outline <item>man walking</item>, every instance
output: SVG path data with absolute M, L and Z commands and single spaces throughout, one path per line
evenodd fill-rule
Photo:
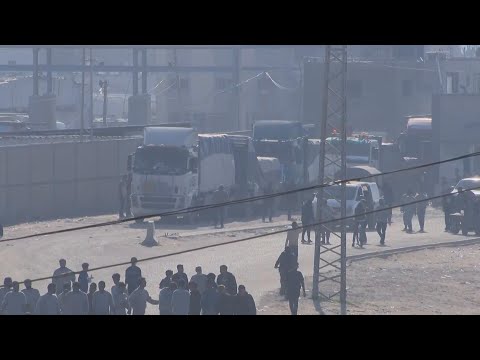
M 197 266 L 195 269 L 196 273 L 197 274 L 193 275 L 190 281 L 196 283 L 198 292 L 202 295 L 204 292 L 206 288 L 207 279 L 207 275 L 203 274 L 201 266 Z
M 189 310 L 188 314 L 191 315 L 200 315 L 201 311 L 201 295 L 198 289 L 197 282 L 196 284 L 193 280 L 189 283 L 190 295 Z
M 302 207 L 301 218 L 303 230 L 302 231 L 302 243 L 305 243 L 305 233 L 307 233 L 308 241 L 308 243 L 312 243 L 311 238 L 311 226 L 314 222 L 314 218 L 313 207 L 312 201 L 314 200 L 314 195 L 311 195 L 311 197 L 305 201 Z
M 228 201 L 228 195 L 226 191 L 224 190 L 224 186 L 220 185 L 218 189 L 213 194 L 213 204 L 220 204 L 224 203 Z M 219 223 L 220 224 L 220 228 L 224 228 L 224 220 L 225 206 L 218 206 L 213 209 L 215 212 L 215 216 L 214 225 L 216 229 Z
M 64 298 L 64 315 L 89 315 L 89 303 L 88 298 L 86 294 L 80 290 L 80 285 L 77 281 L 72 284 L 72 291 L 67 293 Z
M 160 301 L 153 300 L 150 296 L 148 292 L 145 288 L 146 286 L 146 282 L 145 278 L 141 278 L 140 281 L 139 286 L 133 291 L 129 297 L 129 302 L 133 312 L 133 315 L 145 315 L 146 307 L 147 302 L 153 305 L 158 305 Z
M 376 221 L 376 230 L 380 237 L 380 244 L 382 245 L 386 244 L 385 243 L 386 232 L 388 220 L 389 215 L 388 210 L 385 210 L 386 207 L 385 202 L 383 198 L 382 197 L 379 201 L 379 208 L 377 212 L 375 213 Z
M 234 299 L 234 310 L 233 315 L 256 315 L 256 307 L 255 302 L 251 294 L 247 292 L 244 285 L 239 285 L 238 289 L 238 293 Z
M 128 301 L 128 297 L 126 293 L 126 287 L 125 283 L 121 282 L 118 282 L 120 283 L 116 284 L 115 292 L 112 291 L 112 298 L 114 309 L 115 315 L 125 315 L 131 311 L 130 306 Z
M 303 291 L 303 297 L 306 297 L 304 279 L 303 275 L 298 269 L 298 263 L 288 271 L 287 276 L 287 298 L 289 302 L 290 311 L 292 315 L 298 315 L 298 303 L 300 295 L 300 289 L 304 290 Z
M 125 276 L 125 282 L 127 286 L 128 293 L 129 295 L 133 293 L 133 291 L 137 289 L 140 284 L 140 281 L 142 277 L 142 273 L 140 268 L 136 265 L 138 261 L 136 257 L 132 257 L 131 260 L 131 266 L 126 269 Z
M 232 296 L 237 294 L 237 284 L 235 276 L 232 273 L 227 271 L 228 269 L 226 265 L 221 265 L 220 268 L 220 273 L 217 278 L 217 285 L 224 285 L 227 292 Z
M 5 296 L 1 305 L 0 306 L 0 314 L 11 315 L 24 315 L 27 305 L 27 301 L 25 295 L 19 291 L 19 283 L 16 281 L 12 281 L 12 291 L 8 292 Z
M 419 233 L 425 233 L 424 229 L 425 219 L 426 209 L 428 205 L 428 195 L 424 192 L 419 192 L 415 197 L 415 201 L 421 201 L 417 203 L 416 204 L 416 211 L 419 224 L 420 228 Z
M 55 284 L 51 283 L 47 285 L 47 293 L 40 297 L 36 305 L 35 310 L 35 315 L 60 315 L 61 312 L 58 299 L 56 295 L 56 291 Z
M 61 293 L 65 283 L 71 283 L 75 282 L 75 275 L 73 271 L 66 267 L 66 260 L 64 259 L 60 259 L 59 262 L 60 267 L 54 271 L 52 279 L 52 282 L 55 283 L 56 287 L 57 295 Z
M 178 284 L 178 289 L 175 290 L 172 295 L 172 315 L 188 315 L 190 308 L 190 294 L 188 290 L 185 289 L 186 285 L 184 281 L 180 280 Z
M 94 315 L 93 310 L 93 297 L 97 290 L 97 285 L 95 282 L 91 282 L 93 283 L 90 283 L 89 290 L 87 294 L 88 301 L 89 305 L 89 315 Z
M 91 280 L 91 278 L 89 278 L 88 273 L 89 264 L 87 263 L 83 263 L 82 266 L 82 271 L 79 273 L 78 277 L 78 281 L 80 285 L 80 288 L 82 292 L 87 293 L 88 291 L 88 285 Z
M 411 233 L 413 232 L 412 221 L 416 208 L 415 204 L 411 204 L 414 200 L 413 190 L 408 190 L 406 194 L 403 195 L 402 200 L 403 205 L 401 209 L 403 213 L 403 217 L 404 227 L 403 231 L 406 231 L 407 233 Z
M 219 295 L 217 291 L 217 287 L 214 280 L 209 279 L 207 283 L 207 287 L 203 295 L 201 300 L 202 312 L 203 315 L 218 315 Z
M 287 280 L 286 277 L 288 270 L 292 268 L 295 263 L 297 263 L 296 257 L 291 251 L 291 247 L 286 247 L 284 251 L 280 255 L 275 264 L 274 268 L 279 270 L 280 280 L 280 295 L 286 295 L 287 284 L 286 283 Z
M 1 289 L 0 287 L 0 306 L 3 301 L 6 294 L 11 291 L 12 285 L 12 279 L 9 277 L 5 277 L 4 280 L 4 285 Z
M 173 274 L 174 274 L 172 270 L 167 270 L 165 273 L 166 276 L 161 281 L 159 285 L 160 289 L 167 287 L 167 289 L 172 281 Z
M 182 264 L 178 264 L 177 267 L 177 273 L 175 273 L 172 277 L 172 281 L 176 283 L 178 287 L 178 285 L 180 280 L 182 280 L 186 283 L 184 284 L 188 284 L 188 277 L 184 271 L 184 268 Z
M 114 314 L 115 310 L 114 311 L 114 306 L 112 296 L 109 292 L 105 290 L 105 282 L 101 280 L 98 284 L 98 291 L 93 294 L 93 298 L 92 302 L 93 312 L 94 315 L 107 315 Z
M 297 263 L 298 261 L 298 253 L 299 255 L 298 246 L 299 236 L 301 231 L 302 231 L 298 226 L 297 222 L 293 221 L 295 222 L 292 222 L 291 229 L 287 231 L 287 236 L 285 246 L 285 248 L 289 248 L 290 253 L 294 255 Z M 303 239 L 301 243 L 304 243 Z
M 32 314 L 35 312 L 35 308 L 38 301 L 40 297 L 40 292 L 36 289 L 32 288 L 32 281 L 29 279 L 25 279 L 27 280 L 24 280 L 25 289 L 22 290 L 26 298 L 27 304 L 26 313 L 28 313 Z
M 274 200 L 273 196 L 268 198 L 264 198 L 263 201 L 262 217 L 262 221 L 265 222 L 266 217 L 268 216 L 269 222 L 272 222 L 273 212 L 273 204 Z M 272 195 L 273 193 L 273 188 L 272 183 L 269 182 L 264 189 L 263 194 L 266 195 Z
M 159 309 L 160 315 L 172 315 L 172 296 L 174 291 L 177 290 L 177 285 L 175 282 L 171 282 L 168 286 L 161 288 L 159 295 Z

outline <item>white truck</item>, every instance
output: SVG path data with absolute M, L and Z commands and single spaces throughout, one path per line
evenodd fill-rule
M 204 204 L 210 204 L 212 194 L 222 184 L 228 193 L 235 184 L 235 168 L 234 153 L 231 139 L 226 134 L 197 134 L 193 128 L 169 127 L 145 127 L 144 132 L 144 144 L 137 149 L 133 157 L 132 178 L 131 211 L 135 217 L 139 217 L 157 214 Z M 182 216 L 190 221 L 196 217 L 197 213 L 192 213 Z

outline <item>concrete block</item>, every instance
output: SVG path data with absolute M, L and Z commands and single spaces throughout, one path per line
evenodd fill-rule
M 103 177 L 118 176 L 119 172 L 118 165 L 118 154 L 116 145 L 116 141 L 100 141 L 95 144 L 96 148 L 97 168 L 96 172 L 98 177 Z
M 31 198 L 30 215 L 33 220 L 37 220 L 53 218 L 56 214 L 55 215 L 53 192 L 53 184 L 45 184 L 43 185 L 32 185 L 31 190 Z
M 54 177 L 53 168 L 54 159 L 53 152 L 53 144 L 41 144 L 39 145 L 33 145 L 31 149 L 31 163 L 32 183 L 44 183 L 49 182 L 50 184 Z
M 83 143 L 77 143 L 77 160 L 76 164 L 77 168 L 77 175 L 78 179 L 89 179 L 97 177 L 97 163 L 96 148 L 95 143 L 91 142 L 85 142 Z
M 31 165 L 30 154 L 30 146 L 18 146 L 16 147 L 9 147 L 7 151 L 7 157 L 8 155 L 7 164 L 7 183 L 12 185 L 30 184 L 30 169 Z
M 73 180 L 75 175 L 75 163 L 76 159 L 75 154 L 75 143 L 58 143 L 53 145 L 54 147 L 54 177 L 55 181 L 62 181 Z

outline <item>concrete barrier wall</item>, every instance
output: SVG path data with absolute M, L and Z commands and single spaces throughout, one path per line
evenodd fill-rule
M 96 141 L 25 145 L 0 147 L 0 221 L 5 224 L 11 224 L 56 218 L 114 213 L 118 211 L 118 185 L 121 175 L 126 173 L 127 158 L 141 143 L 141 139 L 109 139 Z

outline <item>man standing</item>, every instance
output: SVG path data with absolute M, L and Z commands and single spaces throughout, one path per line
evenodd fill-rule
M 118 192 L 119 196 L 119 218 L 121 219 L 125 218 L 126 209 L 127 193 L 127 175 L 123 175 L 119 184 L 119 188 Z
M 215 281 L 210 279 L 209 279 L 207 283 L 207 287 L 203 295 L 201 300 L 202 310 L 202 315 L 218 315 L 218 311 L 219 295 L 217 291 Z
M 12 279 L 9 277 L 5 277 L 4 280 L 4 285 L 1 289 L 0 287 L 0 306 L 3 301 L 6 294 L 11 291 L 12 285 Z
M 207 279 L 207 275 L 206 275 L 202 273 L 202 269 L 199 265 L 195 268 L 196 274 L 192 276 L 191 281 L 192 282 L 193 282 L 197 285 L 197 289 L 201 296 L 203 294 L 206 288 Z
M 287 191 L 291 192 L 287 195 L 287 217 L 288 221 L 292 221 L 292 213 L 293 211 L 297 211 L 297 193 L 293 191 L 295 191 L 295 185 L 293 181 L 289 181 L 287 185 Z
M 119 290 L 120 278 L 121 278 L 120 274 L 116 273 L 115 272 L 112 276 L 112 280 L 114 284 L 111 288 L 111 293 L 114 304 L 115 307 L 115 300 L 120 289 Z
M 415 197 L 415 201 L 421 201 L 417 203 L 416 204 L 416 211 L 419 223 L 420 228 L 419 232 L 424 233 L 424 227 L 426 210 L 428 203 L 427 198 L 428 200 L 428 195 L 424 192 L 419 192 Z
M 189 311 L 188 315 L 200 315 L 201 311 L 201 295 L 198 289 L 197 283 L 196 283 L 192 280 L 189 284 L 190 294 Z
M 237 294 L 237 285 L 235 277 L 233 274 L 227 271 L 228 269 L 226 265 L 221 265 L 220 268 L 220 273 L 217 278 L 217 285 L 224 285 L 227 292 L 232 296 Z
M 298 264 L 297 264 L 288 271 L 287 276 L 287 296 L 289 303 L 290 310 L 292 315 L 297 315 L 298 311 L 298 303 L 300 295 L 300 289 L 303 289 L 303 297 L 306 297 L 304 279 L 303 275 L 298 269 Z
M 188 290 L 186 290 L 186 283 L 181 279 L 178 283 L 178 289 L 175 290 L 172 295 L 172 315 L 188 315 L 190 308 L 190 294 Z
M 63 305 L 65 315 L 89 315 L 89 303 L 88 298 L 86 294 L 80 290 L 80 285 L 78 282 L 74 282 L 72 286 L 72 291 L 67 293 L 64 298 Z
M 188 284 L 188 277 L 184 272 L 184 268 L 182 264 L 178 264 L 177 267 L 177 273 L 175 273 L 172 277 L 172 281 L 176 283 L 178 287 L 178 285 L 180 280 L 183 280 L 185 284 Z
M 263 201 L 262 217 L 262 221 L 265 222 L 266 217 L 268 216 L 269 222 L 272 222 L 273 212 L 273 204 L 274 200 L 273 196 L 268 198 L 264 198 Z M 263 193 L 265 195 L 272 195 L 273 193 L 273 188 L 272 183 L 269 182 L 265 187 Z
M 287 236 L 285 246 L 285 248 L 289 248 L 290 253 L 294 255 L 296 259 L 297 263 L 298 261 L 298 244 L 299 234 L 303 230 L 299 229 L 297 222 L 293 221 L 295 222 L 292 222 L 291 229 L 287 231 Z M 303 239 L 301 243 L 304 243 Z
M 59 304 L 58 299 L 55 293 L 56 293 L 55 284 L 51 283 L 47 287 L 47 293 L 40 297 L 36 305 L 35 310 L 35 315 L 60 315 L 61 313 Z
M 224 190 L 224 186 L 220 185 L 218 189 L 213 194 L 213 199 L 212 197 L 213 204 L 220 204 L 224 203 L 228 201 L 228 195 L 226 191 Z M 220 228 L 224 228 L 224 215 L 225 211 L 224 210 L 225 206 L 218 206 L 213 209 L 215 212 L 215 216 L 214 225 L 216 229 L 218 224 L 219 222 L 220 224 Z
M 159 295 L 159 309 L 160 315 L 172 315 L 172 296 L 174 291 L 177 290 L 177 284 L 174 282 L 170 282 L 168 286 L 161 288 Z
M 171 270 L 167 270 L 165 274 L 166 276 L 165 278 L 161 280 L 160 285 L 159 284 L 160 289 L 162 289 L 169 286 L 172 281 L 173 271 Z
M 66 267 L 66 260 L 64 259 L 60 259 L 59 262 L 60 267 L 56 270 L 55 270 L 53 274 L 52 281 L 56 286 L 57 295 L 58 295 L 62 292 L 65 283 L 71 283 L 75 282 L 75 274 L 73 271 Z
M 313 207 L 312 201 L 314 200 L 314 195 L 311 195 L 309 199 L 305 200 L 305 201 L 302 207 L 301 219 L 302 223 L 303 230 L 302 233 L 302 243 L 305 243 L 305 233 L 307 233 L 308 241 L 308 243 L 312 243 L 310 233 L 311 235 L 311 226 L 314 222 L 314 218 Z
M 141 269 L 137 266 L 136 265 L 138 261 L 136 257 L 132 257 L 131 260 L 131 266 L 126 269 L 125 276 L 125 280 L 127 287 L 128 293 L 129 295 L 133 293 L 133 291 L 137 289 L 140 284 L 140 279 L 142 278 L 142 274 Z
M 403 195 L 402 200 L 403 205 L 401 209 L 403 213 L 404 229 L 402 230 L 408 232 L 406 233 L 411 233 L 413 232 L 412 221 L 416 208 L 415 204 L 411 204 L 414 200 L 413 190 L 408 190 L 406 194 Z
M 239 285 L 238 289 L 238 293 L 235 297 L 234 302 L 234 315 L 256 315 L 256 307 L 255 302 L 253 298 L 246 290 L 244 285 Z
M 0 313 L 7 315 L 24 315 L 27 305 L 27 301 L 25 295 L 19 291 L 19 283 L 15 280 L 12 284 L 12 290 L 6 294 L 0 307 Z
M 109 292 L 105 290 L 105 282 L 101 280 L 98 284 L 98 291 L 93 294 L 93 298 L 92 302 L 93 312 L 94 315 L 107 315 L 114 314 L 114 306 L 112 296 Z
M 444 212 L 445 232 L 450 231 L 450 215 L 455 212 L 454 199 L 455 199 L 453 195 L 450 195 L 454 188 L 455 187 L 450 187 L 445 190 L 443 194 L 442 201 L 442 207 Z
M 329 242 L 331 232 L 329 230 L 332 226 L 333 225 L 331 221 L 334 219 L 334 215 L 332 210 L 328 204 L 328 203 L 327 199 L 323 199 L 322 210 L 322 219 L 318 218 L 319 222 L 325 223 L 325 225 L 319 225 L 320 229 L 321 243 L 323 244 L 330 245 L 330 240 Z
M 93 315 L 93 297 L 94 295 L 97 290 L 97 284 L 94 282 L 92 282 L 89 287 L 89 290 L 87 296 L 89 304 L 89 315 Z
M 32 314 L 35 312 L 35 308 L 38 301 L 40 297 L 40 292 L 36 289 L 32 288 L 32 282 L 29 278 L 24 281 L 25 289 L 22 290 L 26 298 L 27 304 L 26 313 L 28 313 Z
M 218 311 L 219 315 L 233 315 L 233 301 L 234 297 L 227 292 L 225 286 L 223 285 L 219 285 L 217 289 L 218 295 Z
M 131 307 L 133 311 L 133 315 L 145 315 L 146 307 L 147 302 L 153 305 L 158 305 L 160 301 L 153 300 L 150 296 L 148 292 L 145 288 L 146 286 L 146 282 L 145 278 L 141 278 L 139 286 L 133 291 L 129 297 L 129 302 Z
M 353 248 L 355 245 L 355 240 L 357 243 L 361 248 L 366 242 L 366 232 L 367 218 L 365 213 L 366 211 L 365 204 L 366 202 L 362 197 L 360 201 L 357 205 L 354 212 L 355 218 L 355 229 L 354 227 L 352 246 Z
M 88 271 L 89 265 L 88 263 L 83 263 L 82 266 L 82 270 L 79 274 L 78 277 L 78 281 L 80 285 L 80 288 L 82 292 L 87 293 L 88 291 L 88 285 L 91 280 L 88 275 Z
M 291 251 L 291 247 L 286 247 L 284 251 L 280 255 L 275 264 L 274 268 L 279 269 L 280 279 L 280 295 L 286 295 L 286 290 L 287 286 L 286 281 L 286 277 L 288 270 L 292 268 L 295 263 L 297 263 L 296 257 Z
M 125 315 L 130 312 L 130 306 L 128 301 L 128 297 L 126 293 L 126 287 L 125 283 L 121 282 L 119 282 L 116 286 L 115 291 L 113 296 L 112 294 L 112 299 L 114 307 L 115 315 Z
M 68 293 L 71 292 L 71 283 L 65 283 L 64 282 L 62 291 L 58 296 L 59 307 L 62 315 L 66 315 L 64 304 L 65 302 L 65 298 Z M 93 283 L 94 284 L 93 282 L 91 285 L 91 287 Z
M 394 194 L 392 189 L 389 183 L 385 182 L 382 189 L 385 203 L 385 206 L 389 208 L 393 206 L 394 200 Z M 391 225 L 392 221 L 392 209 L 388 209 L 388 224 Z
M 386 231 L 387 227 L 389 212 L 388 214 L 388 210 L 385 210 L 385 202 L 383 198 L 382 197 L 379 201 L 380 206 L 378 210 L 375 214 L 376 220 L 376 230 L 380 237 L 380 244 L 383 245 L 385 244 Z

